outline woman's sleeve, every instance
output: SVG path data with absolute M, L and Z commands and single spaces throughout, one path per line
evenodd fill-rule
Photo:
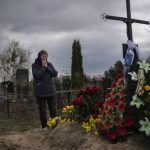
M 33 77 L 37 78 L 41 78 L 46 71 L 46 68 L 44 67 L 40 68 L 42 69 L 37 69 L 36 65 L 34 64 L 32 64 L 32 71 Z
M 54 66 L 50 63 L 48 63 L 48 67 L 47 68 L 48 72 L 51 76 L 52 77 L 57 77 L 58 72 L 55 70 Z

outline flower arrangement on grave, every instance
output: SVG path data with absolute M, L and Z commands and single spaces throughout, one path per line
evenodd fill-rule
M 86 87 L 82 89 L 77 93 L 77 97 L 76 98 L 72 100 L 72 104 L 76 110 L 75 113 L 74 119 L 78 122 L 88 121 L 91 115 L 98 115 L 100 113 L 103 101 L 102 98 L 102 91 L 99 86 L 95 85 L 97 86 Z
M 62 123 L 69 122 L 73 122 L 75 121 L 81 123 L 83 128 L 87 131 L 88 130 L 86 125 L 88 124 L 89 125 L 95 130 L 96 130 L 95 126 L 96 127 L 99 120 L 99 115 L 101 110 L 102 104 L 103 103 L 101 98 L 102 92 L 99 86 L 87 86 L 89 87 L 82 88 L 77 94 L 76 98 L 75 98 L 70 102 L 73 103 L 69 106 L 65 106 L 62 110 L 62 112 L 61 117 L 56 117 L 52 119 L 49 118 L 48 123 L 48 127 L 53 128 L 58 122 Z
M 130 72 L 131 78 L 134 82 L 137 82 L 137 87 L 134 96 L 133 95 L 132 100 L 130 104 L 130 105 L 137 108 L 139 112 L 140 111 L 144 111 L 144 116 L 141 116 L 144 118 L 140 118 L 139 122 L 138 122 L 140 126 L 139 129 L 139 131 L 143 131 L 148 137 L 150 134 L 150 64 L 145 62 L 145 60 L 140 61 L 142 62 L 138 62 L 139 66 L 139 68 L 138 73 L 134 72 Z
M 126 103 L 125 98 L 125 91 L 124 80 L 121 74 L 119 74 L 117 78 L 117 81 L 112 83 L 111 88 L 111 92 L 106 94 L 106 98 L 102 108 L 102 110 L 100 114 L 101 116 L 101 121 L 98 125 L 98 128 L 101 135 L 106 138 L 113 141 L 116 141 L 120 138 L 124 138 L 127 134 L 128 132 L 128 128 L 132 126 L 134 122 L 133 121 L 130 117 L 125 114 Z
M 48 127 L 53 128 L 60 122 L 62 123 L 67 122 L 72 122 L 76 121 L 76 122 L 80 123 L 85 132 L 92 132 L 96 135 L 102 136 L 112 141 L 116 141 L 120 139 L 125 138 L 128 133 L 136 123 L 136 122 L 131 119 L 131 113 L 128 109 L 126 93 L 126 87 L 124 84 L 124 79 L 122 73 L 118 73 L 118 75 L 114 78 L 115 80 L 111 85 L 111 91 L 106 94 L 104 99 L 103 94 L 103 89 L 99 86 L 89 86 L 81 89 L 77 94 L 76 98 L 73 99 L 70 106 L 66 106 L 62 109 L 62 113 L 61 117 L 57 117 L 48 120 Z M 150 64 L 144 61 L 138 62 L 139 66 L 139 73 L 134 72 L 130 72 L 131 77 L 134 82 L 137 82 L 137 87 L 134 96 L 130 102 L 131 108 L 134 107 L 139 110 L 142 108 L 144 115 L 142 119 L 139 117 L 138 123 L 139 125 L 139 130 L 144 132 L 148 137 L 150 134 L 150 95 Z

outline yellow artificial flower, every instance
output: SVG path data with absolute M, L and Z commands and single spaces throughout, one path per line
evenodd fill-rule
M 56 120 L 54 119 L 52 119 L 50 123 L 53 125 L 57 124 L 56 123 Z
M 66 108 L 67 109 L 69 110 L 70 108 L 71 107 L 67 105 Z
M 75 108 L 74 107 L 73 105 L 70 105 L 70 108 L 71 110 Z
M 67 109 L 64 107 L 62 111 L 63 112 L 67 112 Z
M 59 116 L 54 117 L 56 118 L 49 118 L 47 122 L 48 127 L 50 127 L 50 128 L 56 125 L 58 120 L 61 120 L 61 117 Z
M 149 85 L 145 85 L 147 86 L 144 86 L 144 88 L 147 92 L 148 91 L 150 90 L 150 86 Z
M 75 108 L 74 107 L 73 105 L 68 106 L 68 105 L 62 109 L 62 112 L 66 113 L 67 112 L 73 112 L 71 111 Z
M 86 126 L 86 128 L 85 126 L 86 132 L 90 132 L 91 131 L 91 127 L 90 126 Z
M 83 122 L 82 127 L 87 131 L 85 132 L 90 132 L 91 130 L 91 128 L 88 122 L 84 123 L 86 122 Z
M 58 120 L 61 120 L 61 117 L 59 115 Z

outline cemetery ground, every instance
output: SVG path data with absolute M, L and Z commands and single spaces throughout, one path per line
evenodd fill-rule
M 132 134 L 128 136 L 126 141 L 120 142 L 116 143 L 118 144 L 113 144 L 104 139 L 100 137 L 96 137 L 95 135 L 91 133 L 87 133 L 83 130 L 79 124 L 75 123 L 71 123 L 59 124 L 53 129 L 43 130 L 39 127 L 39 123 L 38 116 L 37 112 L 31 112 L 29 113 L 24 113 L 11 115 L 11 119 L 10 117 L 9 119 L 6 113 L 0 113 L 0 150 L 42 150 L 40 149 L 47 150 L 82 150 L 86 149 L 91 150 L 114 150 L 112 149 L 121 150 L 119 149 L 126 150 L 148 150 L 150 145 L 149 141 L 150 140 L 146 139 L 146 136 L 139 134 Z
M 21 113 L 19 112 L 18 114 L 14 113 L 16 114 L 11 114 L 11 116 L 9 119 L 7 113 L 0 112 L 0 135 L 5 134 L 12 131 L 19 131 L 19 132 L 33 129 L 34 128 L 39 127 L 39 123 L 37 118 L 35 112 L 29 112 L 27 115 L 27 112 Z

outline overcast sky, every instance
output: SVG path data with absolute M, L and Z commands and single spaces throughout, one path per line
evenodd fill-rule
M 84 73 L 90 75 L 96 75 L 101 74 L 111 66 L 118 60 L 122 60 L 122 43 L 126 43 L 127 39 L 126 32 L 126 26 L 123 22 L 108 20 L 104 21 L 100 18 L 103 13 L 110 15 L 126 17 L 126 0 L 0 0 L 0 48 L 1 50 L 8 41 L 14 39 L 20 42 L 21 45 L 32 52 L 31 56 L 33 62 L 39 50 L 44 49 L 48 51 L 49 59 L 58 71 L 59 75 L 68 72 L 70 73 L 71 65 L 72 44 L 74 39 L 79 39 L 81 43 L 83 59 Z M 135 43 L 139 45 L 140 55 L 144 58 L 150 54 L 150 25 L 133 24 L 133 38 Z M 150 0 L 131 0 L 132 18 L 146 20 L 150 20 Z

